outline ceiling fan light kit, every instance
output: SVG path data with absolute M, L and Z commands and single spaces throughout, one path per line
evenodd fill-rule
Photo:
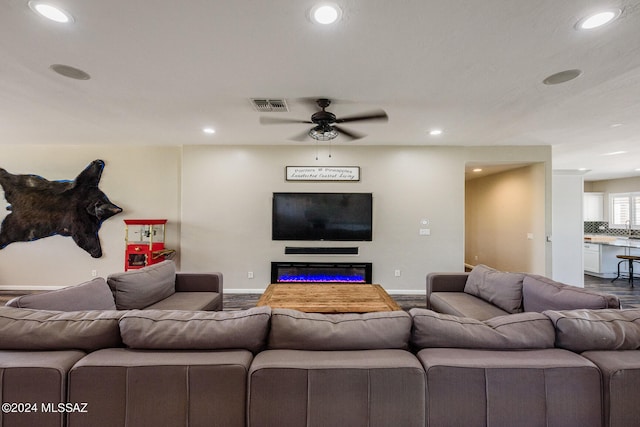
M 336 138 L 338 135 L 338 131 L 331 127 L 326 127 L 319 126 L 312 128 L 309 132 L 309 136 L 314 139 L 320 141 L 328 141 Z

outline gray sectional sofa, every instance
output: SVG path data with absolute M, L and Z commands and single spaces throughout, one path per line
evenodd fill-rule
M 640 310 L 593 309 L 515 313 L 484 321 L 434 312 L 426 309 L 362 314 L 312 314 L 260 306 L 245 311 L 211 312 L 160 310 L 115 310 L 61 312 L 0 307 L 0 376 L 3 408 L 0 423 L 3 427 L 26 426 L 161 426 L 389 426 L 635 426 L 640 418 Z
M 195 310 L 218 311 L 223 309 L 223 277 L 220 272 L 206 273 L 185 273 L 177 272 L 173 260 L 166 261 L 139 269 L 110 274 L 106 279 L 99 277 L 87 282 L 52 291 L 21 296 L 8 301 L 6 305 L 12 307 L 62 311 L 151 309 L 164 310 Z
M 542 276 L 525 273 L 515 273 L 499 271 L 484 265 L 477 265 L 469 272 L 438 272 L 428 274 L 426 278 L 426 307 L 441 313 L 484 320 L 499 316 L 522 312 L 542 312 L 546 310 L 568 310 L 586 308 L 593 309 L 620 308 L 620 300 L 614 295 L 596 292 L 558 282 Z

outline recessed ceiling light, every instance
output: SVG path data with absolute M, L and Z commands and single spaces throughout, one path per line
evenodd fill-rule
M 576 29 L 581 30 L 588 30 L 600 27 L 611 22 L 620 16 L 621 12 L 621 9 L 612 9 L 610 10 L 602 11 L 585 17 L 579 21 L 576 25 Z
M 444 132 L 440 129 L 433 129 L 428 133 L 432 136 L 437 136 L 442 134 Z
M 38 1 L 29 1 L 28 4 L 31 9 L 35 12 L 46 18 L 59 23 L 67 23 L 74 22 L 73 16 L 71 14 L 60 8 L 44 2 Z
M 312 21 L 320 24 L 327 25 L 332 24 L 336 22 L 341 18 L 342 14 L 341 8 L 332 3 L 322 3 L 313 7 L 310 12 L 310 16 Z
M 480 168 L 476 168 L 472 170 L 474 171 L 473 172 L 479 173 L 477 172 L 482 172 L 482 169 Z
M 49 68 L 53 71 L 63 76 L 74 79 L 79 80 L 88 80 L 91 78 L 89 74 L 82 70 L 74 67 L 62 64 L 52 64 Z
M 206 127 L 202 129 L 203 132 L 207 134 L 214 134 L 216 130 L 210 127 Z
M 546 85 L 554 85 L 564 83 L 574 79 L 581 75 L 583 71 L 576 69 L 570 69 L 572 70 L 567 70 L 556 73 L 549 76 L 542 81 Z

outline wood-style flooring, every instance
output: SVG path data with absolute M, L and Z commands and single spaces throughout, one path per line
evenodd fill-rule
M 635 283 L 632 289 L 627 280 L 620 279 L 612 283 L 610 279 L 606 279 L 585 275 L 584 278 L 586 289 L 617 295 L 621 299 L 622 308 L 640 308 L 640 278 Z M 224 295 L 224 310 L 236 310 L 254 307 L 260 298 L 261 294 L 234 294 L 228 293 Z M 403 310 L 408 310 L 415 307 L 420 308 L 426 308 L 426 300 L 424 295 L 391 294 L 391 296 Z

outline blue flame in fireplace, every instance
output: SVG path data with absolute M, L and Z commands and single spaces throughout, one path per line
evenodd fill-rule
M 312 273 L 307 274 L 283 274 L 278 277 L 278 282 L 283 283 L 334 283 L 365 283 L 365 279 L 363 275 L 351 275 Z
M 272 263 L 273 272 L 277 273 L 273 278 L 279 283 L 367 283 L 367 270 L 366 265 L 343 263 L 283 263 L 279 265 L 276 263 Z

